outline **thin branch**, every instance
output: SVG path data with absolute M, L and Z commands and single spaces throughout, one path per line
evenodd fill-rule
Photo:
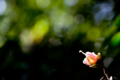
M 109 80 L 109 77 L 106 71 L 105 72 L 105 68 L 103 68 L 103 71 L 107 79 L 108 80 Z

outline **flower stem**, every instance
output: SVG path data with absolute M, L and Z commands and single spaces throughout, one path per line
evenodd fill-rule
M 109 80 L 109 77 L 106 71 L 105 72 L 105 68 L 103 68 L 103 71 L 107 79 L 108 80 Z

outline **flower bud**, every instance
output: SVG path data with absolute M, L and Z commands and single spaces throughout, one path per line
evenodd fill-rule
M 87 52 L 85 53 L 80 50 L 79 52 L 83 53 L 86 57 L 84 58 L 83 63 L 91 67 L 95 67 L 96 63 L 100 58 L 101 60 L 101 54 L 99 52 L 97 55 L 93 52 Z

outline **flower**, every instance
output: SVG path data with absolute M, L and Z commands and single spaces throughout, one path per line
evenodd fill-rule
M 97 55 L 93 52 L 87 52 L 85 53 L 80 50 L 79 52 L 84 54 L 86 56 L 83 61 L 83 63 L 91 67 L 93 67 L 100 58 L 101 60 L 101 54 L 99 52 Z

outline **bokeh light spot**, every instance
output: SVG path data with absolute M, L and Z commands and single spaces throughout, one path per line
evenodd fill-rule
M 36 2 L 35 0 L 26 0 L 28 5 L 30 8 L 34 8 L 35 9 L 37 7 Z
M 111 40 L 111 44 L 114 46 L 117 46 L 120 42 L 120 32 L 117 33 L 113 36 Z
M 101 34 L 99 30 L 99 29 L 94 28 L 92 29 L 87 32 L 87 36 L 88 40 L 93 41 L 95 41 L 99 38 Z
M 25 29 L 21 32 L 20 36 L 20 40 L 22 45 L 22 49 L 24 52 L 29 51 L 31 46 L 33 42 L 33 36 L 31 32 L 30 31 L 30 30 Z
M 6 40 L 6 38 L 4 36 L 0 35 L 0 47 L 1 47 L 5 44 Z
M 104 38 L 98 38 L 96 42 L 95 41 L 94 45 L 96 48 L 100 48 L 102 44 L 102 43 L 104 40 Z
M 78 24 L 82 24 L 85 20 L 84 16 L 81 14 L 77 14 L 74 18 L 75 22 Z
M 69 6 L 75 6 L 78 2 L 80 0 L 65 0 L 65 3 Z
M 42 20 L 37 21 L 34 26 L 33 26 L 31 30 L 34 38 L 34 40 L 36 43 L 40 43 L 43 39 L 45 34 L 47 33 L 49 28 L 49 24 L 47 20 L 46 19 L 42 19 Z
M 50 2 L 50 0 L 36 0 L 37 6 L 42 9 L 43 9 L 49 6 Z
M 63 43 L 61 41 L 53 38 L 50 38 L 49 41 L 49 47 L 55 47 L 61 45 Z
M 108 3 L 104 3 L 106 2 L 98 4 L 97 4 L 92 8 L 94 8 L 94 12 L 95 24 L 98 25 L 99 25 L 102 20 L 111 20 L 114 16 L 115 15 L 113 10 L 111 9 L 113 9 L 113 5 L 112 6 L 111 3 L 112 5 L 113 3 L 114 2 Z
M 90 23 L 86 22 L 87 23 L 84 23 L 78 27 L 80 27 L 79 30 L 80 28 L 80 33 L 85 33 L 89 31 L 91 27 Z
M 113 58 L 109 57 L 107 58 L 105 58 L 103 62 L 105 67 L 107 68 L 113 60 Z
M 7 5 L 5 0 L 0 0 L 0 15 L 1 15 L 5 12 Z

